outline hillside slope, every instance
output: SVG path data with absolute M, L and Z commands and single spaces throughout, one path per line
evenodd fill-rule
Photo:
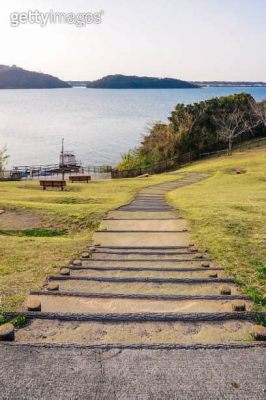
M 67 83 L 55 77 L 50 75 L 37 72 L 30 71 L 14 66 L 9 67 L 5 65 L 0 65 L 0 89 L 30 89 L 53 88 L 70 88 L 71 86 Z
M 265 244 L 266 230 L 266 174 L 266 147 L 253 150 L 235 153 L 231 156 L 225 156 L 195 163 L 188 167 L 178 170 L 178 172 L 202 172 L 211 174 L 208 179 L 199 183 L 171 192 L 168 196 L 169 201 L 177 207 L 181 209 L 186 217 L 190 221 L 195 240 L 199 247 L 208 251 L 238 282 L 242 286 L 243 290 L 251 296 L 255 302 L 265 306 L 266 250 Z M 239 168 L 243 172 L 239 174 L 234 170 Z

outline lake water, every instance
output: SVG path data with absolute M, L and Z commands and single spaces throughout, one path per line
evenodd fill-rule
M 0 90 L 0 148 L 6 145 L 10 156 L 9 166 L 53 163 L 57 163 L 61 144 L 61 138 L 65 137 L 65 149 L 74 151 L 78 159 L 86 165 L 115 165 L 120 159 L 120 154 L 138 145 L 149 124 L 155 121 L 165 121 L 177 103 L 191 103 L 217 96 L 243 92 L 248 92 L 258 100 L 266 99 L 266 88 L 245 88 L 217 88 L 183 89 L 120 90 L 87 89 L 83 88 L 39 90 Z

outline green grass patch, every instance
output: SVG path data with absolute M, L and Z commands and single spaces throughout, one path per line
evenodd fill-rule
M 0 235 L 9 236 L 17 236 L 24 237 L 22 236 L 31 237 L 52 237 L 66 235 L 67 231 L 68 230 L 62 229 L 56 229 L 36 228 L 31 228 L 33 229 L 15 230 L 0 230 Z
M 7 323 L 12 323 L 15 327 L 20 328 L 18 327 L 23 327 L 27 322 L 27 317 L 22 315 L 16 316 L 18 317 L 9 318 L 3 314 L 0 314 L 0 325 Z
M 266 327 L 266 319 L 265 315 L 259 314 L 256 316 L 256 321 L 258 324 L 263 326 Z
M 178 208 L 182 210 L 184 215 L 190 222 L 195 242 L 199 248 L 206 249 L 212 257 L 234 277 L 241 287 L 261 308 L 265 308 L 265 272 L 266 248 L 265 244 L 266 234 L 266 186 L 264 180 L 266 168 L 266 151 L 262 148 L 248 151 L 195 163 L 188 167 L 184 168 L 179 172 L 201 172 L 208 173 L 209 177 L 205 180 L 196 184 L 175 190 L 168 195 L 169 201 Z M 246 170 L 245 174 L 228 174 L 228 170 L 235 167 L 240 167 Z

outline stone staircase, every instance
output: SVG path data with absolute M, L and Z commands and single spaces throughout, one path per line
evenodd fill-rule
M 187 185 L 196 183 L 207 177 L 203 174 L 187 174 L 183 179 L 143 189 L 131 203 L 110 212 L 102 222 L 100 228 L 94 235 L 94 244 L 83 252 L 80 258 L 61 270 L 57 275 L 49 276 L 42 290 L 32 292 L 20 311 L 9 315 L 25 314 L 30 322 L 24 327 L 15 331 L 15 343 L 73 344 L 95 347 L 130 347 L 145 348 L 212 345 L 217 346 L 250 346 L 259 342 L 253 339 L 265 339 L 265 330 L 256 325 L 257 314 L 251 311 L 253 304 L 239 289 L 231 278 L 206 254 L 199 253 L 192 242 L 186 221 L 165 200 L 165 192 Z

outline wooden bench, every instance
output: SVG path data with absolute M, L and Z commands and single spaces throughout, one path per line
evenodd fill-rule
M 91 176 L 87 175 L 71 175 L 73 176 L 69 176 L 69 181 L 73 183 L 76 182 L 87 182 L 87 183 L 91 180 Z
M 66 185 L 66 181 L 64 180 L 40 180 L 40 185 L 43 189 L 44 190 L 49 187 L 55 188 L 56 187 L 61 188 L 62 191 Z

